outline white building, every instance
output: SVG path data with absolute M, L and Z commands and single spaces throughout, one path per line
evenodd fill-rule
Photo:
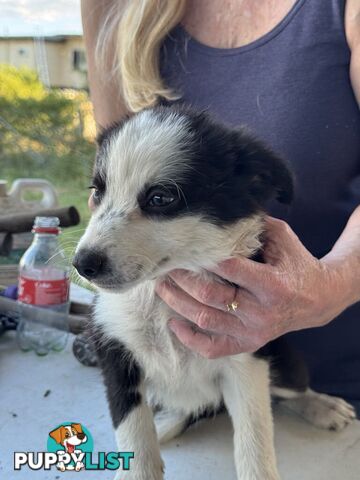
M 4 63 L 12 65 L 16 67 L 26 66 L 37 71 L 41 79 L 46 86 L 81 89 L 87 87 L 87 70 L 83 37 L 80 35 L 56 35 L 58 36 L 34 37 L 13 37 L 9 36 L 5 37 L 0 37 L 0 64 Z

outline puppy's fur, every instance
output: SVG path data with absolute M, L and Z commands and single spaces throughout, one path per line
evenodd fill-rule
M 238 255 L 252 257 L 260 251 L 266 202 L 274 197 L 287 204 L 293 196 L 293 181 L 288 168 L 277 156 L 242 129 L 230 129 L 211 120 L 207 115 L 180 108 L 157 107 L 142 112 L 104 132 L 101 138 L 95 167 L 93 199 L 95 210 L 78 248 L 74 263 L 80 274 L 94 283 L 99 289 L 95 312 L 93 329 L 119 448 L 136 451 L 133 468 L 123 477 L 134 480 L 159 480 L 163 478 L 163 467 L 153 416 L 153 406 L 158 409 L 156 420 L 159 439 L 165 441 L 180 433 L 196 418 L 226 407 L 233 421 L 235 464 L 239 480 L 279 480 L 273 444 L 273 428 L 270 401 L 270 382 L 273 377 L 273 393 L 290 407 L 314 423 L 327 428 L 343 428 L 354 416 L 353 410 L 342 400 L 317 395 L 308 388 L 306 368 L 281 339 L 254 354 L 243 354 L 212 360 L 200 356 L 184 347 L 167 327 L 169 319 L 178 316 L 155 295 L 155 282 L 174 268 L 184 268 L 208 278 L 207 270 L 226 258 Z M 271 376 L 269 359 L 275 359 L 276 375 Z

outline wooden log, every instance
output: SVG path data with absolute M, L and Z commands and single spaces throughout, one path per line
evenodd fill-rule
M 30 232 L 32 228 L 36 216 L 55 216 L 59 218 L 61 227 L 66 227 L 78 225 L 80 221 L 80 217 L 77 209 L 73 206 L 69 207 L 55 208 L 50 209 L 34 211 L 9 215 L 0 215 L 0 232 L 17 233 Z
M 36 324 L 39 324 L 61 330 L 64 330 L 64 319 L 63 315 L 50 309 L 45 309 L 29 305 L 24 305 L 24 313 L 26 317 L 26 320 Z M 84 331 L 89 321 L 90 316 L 80 315 L 70 315 L 68 317 L 68 321 L 69 331 L 75 335 Z M 12 317 L 17 318 L 19 314 L 19 308 L 16 301 L 5 297 L 0 296 L 0 313 Z

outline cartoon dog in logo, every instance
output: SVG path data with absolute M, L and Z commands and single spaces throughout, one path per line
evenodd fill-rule
M 65 452 L 71 455 L 72 453 L 79 454 L 84 453 L 75 447 L 87 441 L 87 437 L 83 431 L 81 424 L 73 423 L 68 426 L 61 426 L 54 430 L 49 433 L 50 437 L 54 439 L 57 443 L 63 446 L 65 450 Z M 58 470 L 62 471 L 68 470 L 72 470 L 79 471 L 84 468 L 83 462 L 77 461 L 74 466 L 74 463 L 65 465 L 64 461 L 60 461 L 57 465 Z M 59 454 L 63 454 L 64 453 L 63 449 L 56 452 Z

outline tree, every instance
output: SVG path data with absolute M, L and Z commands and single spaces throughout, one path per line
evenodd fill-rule
M 85 92 L 54 89 L 47 90 L 39 80 L 36 72 L 24 67 L 19 69 L 9 65 L 0 65 L 0 146 L 1 176 L 7 176 L 11 178 L 18 175 L 19 169 L 22 176 L 40 176 L 55 181 L 83 179 L 88 175 L 93 159 L 94 151 L 94 143 L 83 137 L 81 107 L 89 101 Z

